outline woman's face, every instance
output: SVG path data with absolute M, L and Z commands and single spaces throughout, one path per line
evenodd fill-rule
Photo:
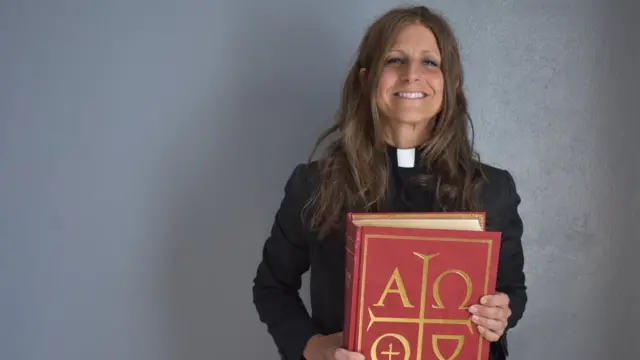
M 443 100 L 444 80 L 441 68 L 441 56 L 435 36 L 431 30 L 420 24 L 406 26 L 400 33 L 383 60 L 384 64 L 380 77 L 376 97 L 376 102 L 383 118 L 394 126 L 403 124 L 412 125 L 426 125 L 440 111 Z

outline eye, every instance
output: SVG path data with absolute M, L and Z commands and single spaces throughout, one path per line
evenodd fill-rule
M 389 58 L 386 62 L 386 64 L 402 64 L 404 61 L 404 59 L 397 57 L 392 57 L 394 58 Z
M 429 59 L 425 59 L 424 62 L 427 66 L 432 66 L 437 67 L 439 66 L 437 62 L 433 60 Z

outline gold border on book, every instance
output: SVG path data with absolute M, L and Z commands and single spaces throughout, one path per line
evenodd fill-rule
M 381 234 L 365 234 L 364 237 L 362 267 L 362 276 L 361 281 L 359 313 L 358 330 L 358 340 L 357 351 L 362 353 L 362 338 L 363 326 L 364 308 L 366 273 L 369 238 L 390 239 L 403 239 L 412 240 L 433 241 L 456 242 L 479 243 L 487 244 L 487 258 L 485 274 L 484 290 L 484 294 L 488 294 L 488 284 L 490 276 L 490 270 L 492 247 L 493 244 L 491 239 L 484 239 L 478 238 L 474 239 L 464 238 L 449 238 L 439 237 L 417 236 L 408 236 Z M 481 359 L 483 344 L 481 335 L 480 335 L 478 346 L 478 355 L 477 360 Z

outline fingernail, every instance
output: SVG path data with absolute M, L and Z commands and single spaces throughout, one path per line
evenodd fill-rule
M 477 322 L 479 320 L 478 316 L 474 316 L 476 315 L 472 316 L 472 321 Z
M 486 305 L 488 301 L 486 297 L 482 297 L 484 298 L 481 298 L 481 304 Z
M 469 311 L 472 313 L 476 313 L 477 311 L 477 307 L 475 306 L 473 306 L 469 308 Z

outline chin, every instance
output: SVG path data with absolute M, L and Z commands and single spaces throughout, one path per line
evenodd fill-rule
M 426 124 L 430 121 L 428 120 L 432 117 L 425 117 L 424 115 L 412 114 L 401 114 L 403 115 L 399 115 L 392 117 L 392 121 L 395 123 L 399 124 L 414 125 L 421 125 Z

